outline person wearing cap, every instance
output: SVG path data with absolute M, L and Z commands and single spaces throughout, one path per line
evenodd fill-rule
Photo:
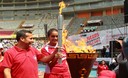
M 117 55 L 116 60 L 116 61 L 118 64 L 113 70 L 116 74 L 116 78 L 120 78 L 119 75 L 120 75 L 119 71 L 120 73 L 119 69 L 119 65 L 122 61 L 126 61 L 126 58 L 124 56 L 123 47 L 123 43 L 124 37 L 119 37 L 116 41 L 115 39 L 116 43 L 115 46 L 116 44 L 115 48 L 116 48 L 121 52 Z
M 128 74 L 128 36 L 126 36 L 123 40 L 121 44 L 122 48 L 122 55 L 119 57 L 123 59 L 119 61 L 121 61 L 119 64 L 119 78 L 127 78 L 128 76 L 127 72 Z M 122 73 L 122 71 L 123 71 L 123 72 Z
M 3 48 L 3 47 L 1 43 L 0 44 L 0 78 L 4 78 L 4 73 L 3 72 L 4 68 L 2 67 L 3 57 L 4 59 L 3 54 L 2 52 Z

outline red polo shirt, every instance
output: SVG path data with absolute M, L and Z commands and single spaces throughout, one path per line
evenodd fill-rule
M 62 57 L 62 62 L 60 65 L 58 62 L 54 62 L 56 63 L 49 66 L 50 65 L 46 65 L 46 68 L 44 78 L 71 78 L 71 77 L 69 69 L 68 64 L 66 60 L 66 50 L 64 50 L 66 49 L 62 50 L 63 58 Z M 47 45 L 45 46 L 41 49 L 41 51 L 43 56 L 47 56 L 53 53 L 56 47 L 57 46 L 53 46 Z M 52 61 L 55 59 L 51 60 Z
M 0 78 L 4 78 L 4 72 L 3 74 L 4 67 L 2 67 L 2 60 L 0 63 Z
M 12 78 L 38 78 L 38 64 L 37 59 L 41 59 L 42 56 L 40 52 L 34 48 L 33 47 L 29 47 L 29 49 L 27 50 L 21 49 L 16 46 L 15 46 L 11 48 L 5 52 L 4 58 L 2 66 L 9 68 L 11 68 L 11 72 Z
M 108 70 L 108 66 L 106 65 L 99 64 L 97 70 L 97 74 L 98 74 L 103 70 Z

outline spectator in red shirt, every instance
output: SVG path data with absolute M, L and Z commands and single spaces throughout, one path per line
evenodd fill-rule
M 46 70 L 44 76 L 44 78 L 71 78 L 71 77 L 68 65 L 66 59 L 66 51 L 64 47 L 63 48 L 61 51 L 62 57 L 62 63 L 60 63 L 62 64 L 58 63 L 58 58 L 54 57 L 51 61 L 47 62 L 46 66 Z M 52 29 L 49 30 L 47 35 L 49 40 L 49 42 L 41 49 L 43 56 L 47 56 L 52 54 L 57 46 L 58 44 L 58 33 L 57 29 L 52 28 Z
M 5 68 L 4 71 L 5 78 L 38 78 L 38 64 L 37 60 L 39 60 L 45 62 L 46 62 L 54 58 L 56 53 L 57 53 L 58 49 L 56 48 L 54 52 L 50 55 L 46 57 L 47 56 L 43 57 L 43 55 L 38 50 L 31 46 L 30 45 L 34 42 L 33 37 L 33 35 L 31 31 L 25 30 L 21 30 L 17 32 L 16 35 L 17 44 L 11 48 L 6 51 L 4 55 L 4 58 L 2 66 Z
M 108 70 L 108 67 L 105 61 L 103 59 L 100 64 L 98 65 L 97 72 L 98 76 L 99 74 L 102 70 Z
M 2 52 L 3 48 L 3 47 L 1 43 L 0 44 L 0 78 L 4 78 L 4 73 L 3 72 L 4 68 L 2 67 L 3 57 L 4 59 L 3 54 Z

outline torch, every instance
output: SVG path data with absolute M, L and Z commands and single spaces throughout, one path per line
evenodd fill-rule
M 58 31 L 58 46 L 62 47 L 62 30 L 63 20 L 63 16 L 60 14 L 58 17 L 58 23 L 57 27 Z M 61 63 L 62 61 L 62 59 L 59 59 L 58 62 Z M 61 49 L 59 47 L 58 52 L 61 52 Z
M 63 22 L 63 15 L 60 13 L 62 13 L 62 9 L 65 8 L 65 4 L 62 0 L 59 4 L 60 8 L 59 9 L 59 14 L 57 22 L 58 35 L 58 46 L 62 47 L 62 34 Z M 59 59 L 58 62 L 61 63 L 62 61 L 62 59 Z M 58 52 L 61 52 L 61 49 L 58 49 Z

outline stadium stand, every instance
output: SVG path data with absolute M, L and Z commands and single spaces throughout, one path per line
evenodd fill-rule
M 51 28 L 57 28 L 57 20 L 59 13 L 59 7 L 58 5 L 61 0 L 0 0 L 0 40 L 2 43 L 5 49 L 5 50 L 16 44 L 16 40 L 14 40 L 15 36 L 15 32 L 18 30 L 25 29 L 30 30 L 32 31 L 34 35 L 35 41 L 33 44 L 33 46 L 40 50 L 41 48 L 45 43 L 46 36 L 45 31 L 46 31 L 44 25 L 47 25 L 48 30 Z M 94 31 L 90 31 L 93 32 L 100 31 L 104 30 L 117 28 L 124 27 L 124 29 L 128 27 L 126 26 L 128 25 L 124 24 L 124 0 L 62 0 L 66 3 L 66 8 L 63 9 L 62 14 L 64 17 L 64 22 L 63 20 L 64 26 L 64 28 L 68 30 L 68 36 L 70 36 L 80 34 L 81 30 L 85 29 L 86 30 L 91 29 L 89 28 L 84 28 L 87 27 L 85 26 L 90 27 L 86 25 L 88 20 L 99 20 L 99 19 L 103 21 L 103 25 L 97 26 L 92 26 L 92 30 L 94 27 Z M 86 32 L 84 35 L 85 35 L 86 38 Z M 83 26 L 80 25 L 83 24 Z M 127 32 L 127 31 L 128 30 L 124 31 Z M 100 50 L 97 51 L 100 52 Z
M 108 16 L 109 15 L 105 16 L 94 16 L 89 19 L 90 20 L 99 20 L 99 19 L 103 21 L 103 25 L 99 26 L 98 25 L 97 31 L 108 29 L 110 29 L 122 27 L 125 25 L 123 25 L 124 23 L 124 17 L 123 19 L 124 15 L 122 14 L 116 14 L 118 15 L 114 15 Z
M 81 27 L 80 28 L 80 24 L 85 22 L 86 18 L 80 18 L 74 17 L 71 21 L 69 25 L 69 27 L 68 25 L 66 29 L 69 31 L 69 35 L 71 35 L 78 34 L 78 32 Z M 74 32 L 74 30 L 75 30 L 75 31 Z
M 55 27 L 56 29 L 57 25 L 57 19 L 59 11 L 58 7 L 59 9 L 58 3 L 62 0 L 55 0 L 57 1 L 49 0 L 2 0 L 0 3 L 1 4 L 0 13 L 0 28 L 3 29 L 14 30 L 14 32 L 21 29 L 25 29 L 32 30 L 35 37 L 45 37 L 44 24 L 47 24 L 48 28 L 49 29 Z M 124 19 L 123 16 L 123 1 L 125 0 L 64 0 L 66 4 L 66 8 L 62 10 L 64 11 L 62 13 L 64 16 L 64 28 L 68 30 L 69 36 L 76 34 L 79 34 L 82 27 L 80 27 L 80 25 L 81 23 L 86 24 L 87 20 L 94 19 L 99 19 L 103 20 L 103 25 L 97 27 L 96 31 L 115 28 L 119 27 L 124 26 L 123 23 Z M 31 28 L 23 28 L 22 25 L 29 25 L 27 24 L 31 24 L 34 26 Z M 97 13 L 100 11 L 104 12 L 100 15 L 99 16 Z M 109 9 L 113 10 L 113 11 L 113 12 L 109 11 Z M 117 9 L 119 9 L 119 11 L 118 13 Z M 115 9 L 116 9 L 116 11 L 114 11 Z M 114 14 L 111 14 L 112 13 Z
M 9 29 L 13 30 L 17 29 L 21 22 L 20 20 L 18 21 L 0 21 L 0 28 L 3 29 Z

